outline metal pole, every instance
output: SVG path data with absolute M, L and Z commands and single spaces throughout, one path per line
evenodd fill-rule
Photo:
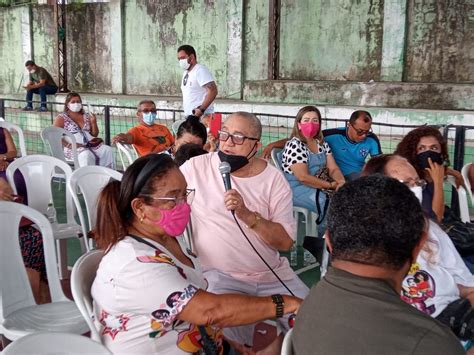
M 6 119 L 5 118 L 5 101 L 4 99 L 0 99 L 0 118 Z
M 453 164 L 453 168 L 458 171 L 462 171 L 461 170 L 463 166 L 465 149 L 465 128 L 462 126 L 457 126 L 455 130 L 454 155 Z M 457 216 L 460 216 L 459 204 L 457 192 L 453 187 L 451 195 L 451 209 L 455 212 Z
M 111 144 L 110 129 L 110 106 L 106 105 L 104 108 L 104 128 L 105 140 L 105 144 L 109 145 Z

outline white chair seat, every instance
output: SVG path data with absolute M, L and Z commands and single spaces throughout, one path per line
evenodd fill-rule
M 76 305 L 73 301 L 65 301 L 32 306 L 20 309 L 12 313 L 7 317 L 2 325 L 3 332 L 7 338 L 14 339 L 31 333 L 40 331 L 59 332 L 69 332 L 77 334 L 82 334 L 87 333 L 89 329 Z
M 55 240 L 56 239 L 64 239 L 71 238 L 71 235 L 75 235 L 81 233 L 82 233 L 82 229 L 80 225 L 76 223 L 66 223 L 62 224 L 56 224 L 52 225 Z
M 93 355 L 111 355 L 112 353 L 104 346 L 84 336 L 62 332 L 38 332 L 21 338 L 6 347 L 2 353 L 5 355 L 31 354 L 52 355 L 70 355 L 75 354 L 81 355 L 86 354 Z

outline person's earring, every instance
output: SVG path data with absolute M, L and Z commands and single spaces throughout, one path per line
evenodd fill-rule
M 144 218 L 143 215 L 140 219 L 140 223 L 143 223 Z

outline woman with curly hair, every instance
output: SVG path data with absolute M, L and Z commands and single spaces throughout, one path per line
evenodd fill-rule
M 444 200 L 443 183 L 446 175 L 451 175 L 455 177 L 457 186 L 464 185 L 462 175 L 457 171 L 449 167 L 449 161 L 448 150 L 446 141 L 437 128 L 428 126 L 423 126 L 410 131 L 397 146 L 395 153 L 407 159 L 414 167 L 420 177 L 428 182 L 427 186 L 423 191 L 423 209 L 428 213 L 430 217 L 441 223 L 444 213 Z

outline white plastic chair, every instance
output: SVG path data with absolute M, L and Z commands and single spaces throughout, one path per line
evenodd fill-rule
M 68 164 L 56 158 L 44 155 L 31 155 L 14 160 L 7 168 L 7 178 L 16 195 L 17 192 L 13 181 L 14 172 L 18 169 L 22 174 L 25 180 L 28 197 L 28 205 L 43 214 L 46 214 L 48 203 L 53 200 L 51 185 L 52 178 L 55 174 L 56 170 L 60 169 L 64 174 L 66 181 L 70 179 L 72 171 Z M 58 265 L 60 266 L 60 275 L 61 279 L 65 278 L 67 271 L 67 263 L 65 239 L 82 236 L 82 230 L 80 225 L 76 223 L 74 219 L 75 209 L 71 195 L 68 189 L 65 190 L 65 203 L 67 219 L 66 223 L 58 223 L 53 226 L 53 230 L 54 238 L 57 242 Z M 81 246 L 84 253 L 87 250 L 83 238 L 80 238 Z
M 91 288 L 96 275 L 97 270 L 104 254 L 101 250 L 93 250 L 81 256 L 76 262 L 73 268 L 71 276 L 71 289 L 74 300 L 81 313 L 90 329 L 92 339 L 100 343 L 101 339 L 99 334 L 99 330 L 95 327 L 93 319 L 93 306 L 91 292 Z
M 67 131 L 62 128 L 54 126 L 49 127 L 45 128 L 41 131 L 41 137 L 45 146 L 49 148 L 50 155 L 59 159 L 67 163 L 75 169 L 79 168 L 78 154 L 76 140 L 74 136 L 71 132 Z M 64 153 L 63 138 L 72 144 L 71 145 L 73 160 L 66 159 Z
M 177 133 L 180 125 L 184 122 L 186 121 L 184 120 L 178 120 L 174 122 L 173 121 L 172 127 L 172 131 L 175 136 L 176 136 Z
M 455 179 L 452 175 L 447 177 L 447 182 L 451 184 L 456 189 L 458 196 L 458 200 L 460 215 L 460 219 L 464 222 L 470 222 L 469 208 L 468 205 L 466 189 L 462 186 L 458 188 L 456 188 L 456 184 Z
M 15 124 L 9 122 L 3 121 L 0 120 L 0 128 L 4 128 L 10 131 L 15 131 L 18 137 L 19 147 L 19 151 L 22 157 L 27 155 L 27 153 L 24 135 L 23 131 L 20 127 Z
M 471 202 L 474 206 L 474 198 L 472 192 L 472 187 L 468 175 L 469 169 L 474 163 L 469 163 L 464 165 L 461 171 L 466 187 L 467 192 L 470 197 L 471 201 Z
M 285 336 L 282 344 L 281 355 L 291 355 L 293 354 L 292 341 L 293 332 L 293 328 L 291 328 L 286 334 Z
M 317 236 L 317 227 L 316 222 L 317 218 L 317 214 L 311 211 L 306 208 L 298 206 L 293 206 L 293 215 L 296 221 L 299 222 L 299 216 L 302 215 L 305 226 L 304 236 Z M 271 152 L 271 157 L 274 165 L 279 171 L 284 172 L 281 165 L 282 149 L 274 148 Z M 297 240 L 297 245 L 301 245 L 303 243 Z
M 298 206 L 293 206 L 293 215 L 297 224 L 299 221 L 299 216 L 302 215 L 305 227 L 304 236 L 312 236 L 317 237 L 317 226 L 316 222 L 317 218 L 317 214 L 315 212 L 311 211 L 306 208 Z M 274 148 L 271 152 L 271 156 L 274 166 L 278 168 L 282 173 L 283 171 L 281 164 L 282 156 L 282 149 Z M 329 261 L 329 253 L 325 245 L 323 250 L 322 261 L 320 267 L 321 275 L 324 275 L 326 273 Z M 301 245 L 303 243 L 297 239 L 297 245 Z M 301 234 L 297 229 L 297 237 Z
M 1 355 L 35 354 L 48 355 L 58 355 L 56 354 L 69 355 L 89 354 L 98 355 L 110 355 L 112 354 L 105 346 L 94 341 L 84 336 L 67 333 L 60 333 L 40 332 L 25 336 L 9 345 L 5 349 Z
M 122 174 L 109 168 L 101 166 L 84 166 L 74 171 L 67 183 L 67 187 L 74 203 L 78 214 L 82 230 L 84 240 L 87 250 L 92 249 L 90 241 L 88 237 L 88 231 L 92 230 L 95 226 L 96 220 L 96 209 L 98 196 L 101 190 L 109 181 L 112 178 L 121 182 Z M 84 216 L 80 201 L 77 192 L 81 192 L 84 200 L 87 214 L 87 222 Z
M 123 171 L 125 171 L 127 167 L 131 165 L 138 157 L 138 153 L 133 145 L 129 144 L 123 144 L 119 142 L 116 143 L 116 144 L 122 166 Z
M 52 227 L 48 220 L 39 212 L 27 206 L 12 202 L 0 201 L 0 224 L 2 228 L 0 255 L 0 334 L 13 341 L 28 334 L 40 331 L 61 331 L 78 334 L 83 334 L 88 331 L 88 327 L 74 302 L 67 299 L 62 290 L 57 269 Z M 19 244 L 19 224 L 22 217 L 26 217 L 35 224 L 42 235 L 48 284 L 52 302 L 47 304 L 37 305 L 35 302 L 23 260 Z

